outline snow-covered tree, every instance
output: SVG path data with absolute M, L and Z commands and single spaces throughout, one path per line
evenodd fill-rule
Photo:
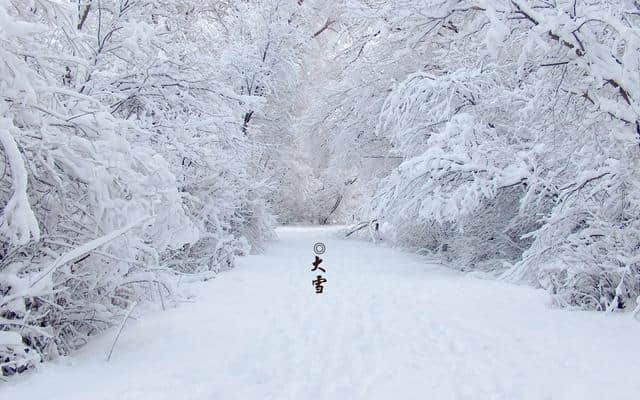
M 294 104 L 292 73 L 302 61 L 300 38 L 311 36 L 299 26 L 289 26 L 283 16 L 302 12 L 299 5 L 280 15 L 277 30 L 259 30 L 271 22 L 263 20 L 264 11 L 278 6 L 273 2 L 167 1 L 105 0 L 52 1 L 6 0 L 0 1 L 0 89 L 0 140 L 4 165 L 0 181 L 0 238 L 0 332 L 15 332 L 16 340 L 0 343 L 0 365 L 5 376 L 20 372 L 42 360 L 68 353 L 86 342 L 88 337 L 121 320 L 130 307 L 140 301 L 171 299 L 185 273 L 205 277 L 232 266 L 236 256 L 261 247 L 272 235 L 272 174 L 262 172 L 258 161 L 287 139 L 263 140 L 285 123 L 286 111 L 272 117 L 279 122 L 251 125 L 250 112 L 267 121 L 272 111 Z M 235 69 L 256 62 L 256 53 L 240 49 L 236 40 L 250 25 L 256 29 L 245 43 L 258 46 L 264 54 L 251 91 L 244 89 Z
M 450 1 L 373 3 L 364 1 L 340 4 L 342 29 L 330 56 L 334 57 L 331 71 L 345 88 L 332 108 L 324 107 L 316 111 L 319 136 L 315 141 L 340 144 L 323 152 L 330 160 L 350 159 L 357 175 L 369 176 L 370 170 L 356 160 L 368 154 L 371 143 L 381 142 L 383 157 L 398 157 L 399 166 L 391 165 L 371 201 L 362 201 L 369 216 L 391 226 L 385 231 L 400 245 L 437 252 L 466 269 L 496 270 L 507 278 L 526 281 L 549 288 L 558 304 L 605 310 L 625 308 L 638 296 L 637 229 L 638 213 L 634 203 L 640 187 L 633 171 L 637 168 L 640 135 L 637 100 L 640 52 L 637 28 L 639 4 L 633 1 L 582 2 L 570 1 Z M 357 132 L 358 140 L 345 144 Z

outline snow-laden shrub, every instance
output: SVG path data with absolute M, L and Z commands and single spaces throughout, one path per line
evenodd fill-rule
M 9 375 L 32 366 L 34 361 L 68 353 L 86 342 L 87 338 L 117 321 L 131 303 L 172 291 L 171 271 L 158 263 L 162 251 L 195 241 L 198 237 L 198 231 L 185 212 L 174 176 L 164 158 L 150 148 L 130 143 L 124 136 L 137 128 L 131 124 L 113 117 L 101 106 L 88 96 L 59 89 L 48 78 L 46 70 L 42 73 L 14 53 L 17 49 L 4 47 L 4 60 L 12 71 L 23 71 L 28 79 L 17 81 L 5 70 L 0 76 L 0 84 L 7 88 L 10 106 L 3 106 L 2 141 L 5 159 L 0 201 L 9 205 L 2 212 L 2 242 L 0 266 L 0 318 L 2 331 L 19 332 L 24 348 L 7 347 L 2 350 L 2 374 Z M 39 42 L 33 41 L 31 50 L 37 50 Z
M 522 30 L 507 37 L 505 51 L 527 48 L 521 55 L 522 62 L 541 65 L 535 72 L 522 80 L 531 88 L 540 87 L 539 79 L 545 79 L 556 87 L 546 89 L 549 106 L 540 108 L 549 115 L 539 129 L 546 134 L 535 139 L 549 151 L 558 154 L 539 163 L 526 198 L 528 205 L 540 198 L 548 199 L 551 206 L 539 215 L 541 227 L 526 235 L 535 241 L 506 276 L 535 283 L 549 289 L 557 305 L 609 311 L 624 309 L 633 311 L 635 300 L 640 294 L 640 271 L 638 267 L 638 229 L 640 185 L 637 174 L 640 138 L 639 107 L 640 39 L 636 28 L 638 3 L 629 1 L 607 1 L 579 5 L 568 1 L 559 2 L 552 7 L 541 7 L 522 1 L 497 4 L 524 18 L 519 24 Z M 560 55 L 567 64 L 553 64 Z M 512 24 L 503 15 L 501 24 Z M 556 45 L 557 53 L 553 53 L 549 45 Z M 563 105 L 560 113 L 556 110 L 561 101 Z M 545 25 L 544 33 L 536 27 Z M 571 35 L 566 34 L 575 27 Z
M 416 71 L 395 84 L 382 107 L 377 131 L 391 141 L 392 149 L 404 161 L 383 181 L 373 201 L 373 217 L 389 221 L 396 231 L 392 236 L 399 244 L 442 253 L 456 264 L 465 263 L 464 269 L 507 267 L 503 278 L 533 283 L 550 289 L 557 305 L 602 310 L 630 309 L 638 295 L 637 238 L 637 199 L 640 192 L 637 175 L 640 134 L 638 91 L 640 37 L 636 29 L 638 5 L 632 1 L 587 3 L 507 1 L 465 1 L 451 9 L 449 4 L 440 4 L 437 15 L 448 15 L 444 20 L 433 17 L 434 37 L 423 45 L 431 48 L 434 63 L 430 65 L 416 59 Z M 425 9 L 425 21 L 433 13 Z M 390 14 L 390 27 L 397 23 Z
M 508 116 L 494 104 L 495 98 L 512 96 L 503 91 L 495 80 L 495 72 L 488 68 L 484 73 L 459 71 L 440 75 L 418 73 L 410 75 L 387 99 L 383 108 L 379 125 L 380 131 L 390 136 L 397 149 L 406 159 L 382 184 L 376 196 L 374 212 L 377 217 L 392 224 L 399 231 L 394 237 L 398 244 L 435 252 L 465 269 L 501 269 L 505 261 L 516 261 L 527 246 L 519 237 L 535 224 L 520 214 L 521 199 L 525 196 L 526 179 L 531 168 L 529 158 L 522 153 L 514 152 L 511 147 L 518 139 L 518 135 L 507 135 L 502 120 Z
M 112 1 L 73 3 L 0 0 L 0 158 L 2 165 L 0 176 L 0 349 L 0 367 L 6 376 L 32 368 L 37 362 L 67 354 L 85 343 L 89 337 L 120 321 L 134 303 L 150 300 L 166 301 L 176 294 L 176 283 L 187 273 L 204 277 L 233 266 L 235 256 L 259 249 L 272 237 L 273 220 L 266 199 L 271 191 L 253 160 L 262 149 L 243 131 L 246 107 L 259 107 L 266 102 L 234 91 L 219 67 L 222 50 L 234 43 L 224 40 L 225 27 L 216 18 L 239 19 L 223 6 L 207 2 L 128 2 Z
M 549 213 L 540 229 L 528 234 L 535 240 L 532 246 L 524 253 L 523 258 L 506 274 L 509 279 L 527 281 L 549 289 L 557 305 L 609 311 L 634 308 L 636 299 L 640 294 L 640 185 L 637 173 L 639 159 L 634 148 L 629 148 L 627 154 L 621 156 L 626 162 L 608 159 L 596 170 L 583 172 L 575 182 L 566 186 L 561 195 L 562 202 Z

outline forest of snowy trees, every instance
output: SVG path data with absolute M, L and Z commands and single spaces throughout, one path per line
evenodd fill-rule
M 275 172 L 286 161 L 292 103 L 299 96 L 297 84 L 308 39 L 304 8 L 273 2 L 91 0 L 57 1 L 1 0 L 0 5 L 0 134 L 3 163 L 1 180 L 0 315 L 0 360 L 4 374 L 20 371 L 37 360 L 66 354 L 84 344 L 88 337 L 118 321 L 134 303 L 147 300 L 169 301 L 179 284 L 194 278 L 203 279 L 233 265 L 234 257 L 259 248 L 271 237 L 274 218 L 268 208 L 274 194 Z
M 640 289 L 640 174 L 640 1 L 544 1 L 506 0 L 502 1 L 347 2 L 342 15 L 348 28 L 334 45 L 334 57 L 325 69 L 331 84 L 321 83 L 325 101 L 314 102 L 307 117 L 318 145 L 329 149 L 320 170 L 324 181 L 334 180 L 322 201 L 329 205 L 336 194 L 359 198 L 361 218 L 379 220 L 392 243 L 439 255 L 461 269 L 488 271 L 515 282 L 526 282 L 549 289 L 557 305 L 607 311 L 634 308 Z M 356 188 L 348 186 L 357 177 Z
M 275 224 L 380 224 L 379 236 L 389 244 L 440 257 L 452 267 L 547 289 L 557 306 L 602 311 L 634 311 L 640 291 L 640 2 L 636 0 L 332 0 L 0 0 L 0 205 L 0 375 L 10 375 L 82 347 L 90 337 L 119 322 L 136 304 L 153 302 L 164 306 L 180 298 L 181 287 L 232 267 L 236 257 L 259 251 L 274 237 Z

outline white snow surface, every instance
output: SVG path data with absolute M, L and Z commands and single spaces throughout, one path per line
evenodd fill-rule
M 596 399 L 634 399 L 640 392 L 640 324 L 627 314 L 611 314 L 551 309 L 543 291 L 489 280 L 482 280 L 452 271 L 421 257 L 366 242 L 338 238 L 335 228 L 292 227 L 279 229 L 279 240 L 263 254 L 240 259 L 238 267 L 199 287 L 196 301 L 169 310 L 143 314 L 127 322 L 110 362 L 104 361 L 117 330 L 107 332 L 73 356 L 40 366 L 35 372 L 0 385 L 0 399 L 94 400 L 233 399 Z M 321 241 L 327 245 L 321 266 L 327 269 L 325 293 L 317 295 L 312 285 L 313 243 Z

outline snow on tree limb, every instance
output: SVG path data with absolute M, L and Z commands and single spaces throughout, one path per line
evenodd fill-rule
M 52 265 L 30 283 L 30 287 L 34 287 L 39 282 L 61 266 L 77 258 L 81 257 L 102 246 L 112 241 L 125 234 L 131 230 L 141 225 L 152 218 L 152 216 L 148 216 L 130 224 L 84 244 L 73 250 L 64 254 L 54 261 Z
M 22 156 L 14 139 L 10 132 L 15 129 L 9 119 L 5 118 L 0 118 L 0 143 L 3 147 L 11 174 L 13 193 L 3 210 L 0 216 L 0 234 L 6 238 L 12 243 L 18 245 L 23 245 L 32 240 L 38 241 L 40 237 L 40 229 L 36 218 L 29 202 L 27 193 L 28 183 L 28 176 Z

